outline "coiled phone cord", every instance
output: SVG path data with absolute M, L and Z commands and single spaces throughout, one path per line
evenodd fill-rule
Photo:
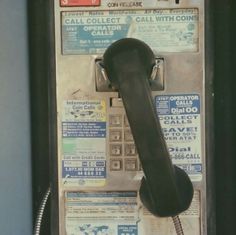
M 184 234 L 181 222 L 179 216 L 177 215 L 178 216 L 173 216 L 172 218 L 176 232 L 177 235 L 184 235 Z
M 50 188 L 48 188 L 43 198 L 38 211 L 35 224 L 34 231 L 33 235 L 40 235 L 40 231 L 42 223 L 42 221 L 46 205 L 47 202 L 50 194 L 51 192 Z

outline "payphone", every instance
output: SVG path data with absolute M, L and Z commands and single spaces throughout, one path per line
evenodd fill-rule
M 53 98 L 56 112 L 51 112 L 51 118 L 56 125 L 54 138 L 56 142 L 55 149 L 56 154 L 51 159 L 52 178 L 51 182 L 52 200 L 52 234 L 67 235 L 155 235 L 172 235 L 177 233 L 191 235 L 207 234 L 206 172 L 205 93 L 205 59 L 204 19 L 205 9 L 204 1 L 188 0 L 55 0 L 53 9 L 55 38 L 55 68 L 51 83 L 55 93 Z M 178 214 L 183 226 L 179 224 Z M 174 223 L 169 216 L 173 216 Z

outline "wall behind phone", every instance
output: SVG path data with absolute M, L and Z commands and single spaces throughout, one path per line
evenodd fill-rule
M 27 37 L 27 29 L 26 0 L 1 0 L 0 3 L 0 234 L 15 235 L 28 235 L 32 234 L 31 223 L 31 174 L 30 151 L 30 131 L 29 108 L 29 91 Z

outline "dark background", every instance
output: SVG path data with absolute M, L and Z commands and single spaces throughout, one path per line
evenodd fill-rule
M 215 121 L 215 153 L 214 157 L 215 161 L 215 181 L 216 189 L 215 193 L 216 199 L 216 227 L 217 235 L 223 234 L 227 235 L 236 234 L 236 169 L 236 140 L 235 135 L 236 131 L 235 104 L 236 85 L 235 81 L 236 77 L 235 73 L 236 69 L 236 40 L 235 36 L 236 30 L 236 6 L 235 1 L 226 0 L 222 1 L 217 0 L 212 2 L 214 18 L 214 61 L 215 65 L 214 76 L 214 83 L 215 111 L 214 115 Z

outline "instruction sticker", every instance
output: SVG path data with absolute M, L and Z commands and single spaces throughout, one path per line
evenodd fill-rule
M 136 222 L 138 217 L 137 191 L 131 192 L 67 192 L 66 195 L 66 235 L 85 235 L 89 234 L 98 235 L 138 235 L 138 230 Z
M 140 39 L 148 44 L 155 52 L 194 52 L 198 51 L 198 9 L 160 9 L 158 10 L 135 10 L 97 11 L 92 11 L 62 12 L 62 54 L 98 54 L 103 53 L 110 44 L 122 38 L 129 37 Z
M 62 168 L 62 172 L 63 184 L 66 186 L 74 186 L 78 185 L 89 186 L 102 186 L 105 184 L 106 174 L 106 112 L 105 101 L 96 100 L 94 101 L 72 100 L 64 101 L 64 109 L 62 125 L 62 147 L 63 151 Z
M 65 210 L 66 232 L 67 235 L 141 235 L 154 235 L 158 234 L 169 235 L 175 235 L 176 233 L 171 218 L 164 218 L 153 216 L 142 204 L 136 191 L 109 191 L 107 192 L 66 192 L 65 197 Z M 195 191 L 192 203 L 188 210 L 180 215 L 184 230 L 187 234 L 200 235 L 200 202 L 199 191 Z
M 201 136 L 201 127 L 200 104 L 200 96 L 196 94 L 185 94 L 183 95 L 168 95 L 156 96 L 156 106 L 163 132 L 173 163 L 177 165 L 188 173 L 192 181 L 202 181 L 202 159 Z

